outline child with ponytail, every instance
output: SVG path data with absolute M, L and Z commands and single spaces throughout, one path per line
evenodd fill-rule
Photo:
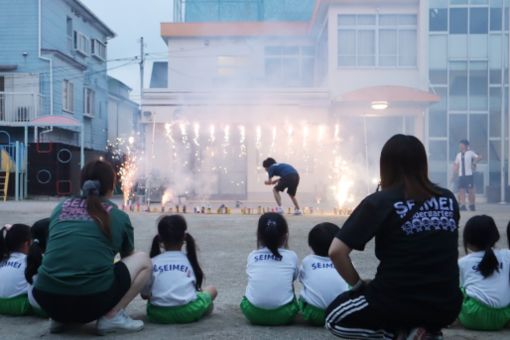
M 49 317 L 41 308 L 33 296 L 33 287 L 37 278 L 37 272 L 42 262 L 44 251 L 45 253 L 48 236 L 50 220 L 49 218 L 44 218 L 34 223 L 31 228 L 32 243 L 31 244 L 27 255 L 25 272 L 24 273 L 25 278 L 29 285 L 28 290 L 28 300 L 35 315 L 46 318 Z
M 478 215 L 468 220 L 464 229 L 464 246 L 466 253 L 471 252 L 459 260 L 460 278 L 461 287 L 464 294 L 464 299 L 459 318 L 460 323 L 466 328 L 478 330 L 499 330 L 505 327 L 510 320 L 510 250 L 493 248 L 500 237 L 498 230 L 493 218 L 485 215 Z
M 24 276 L 27 255 L 31 242 L 31 236 L 30 227 L 24 224 L 5 225 L 0 231 L 0 314 L 15 316 L 28 315 L 31 311 L 27 293 L 29 286 Z
M 249 322 L 253 324 L 270 326 L 285 325 L 293 322 L 299 309 L 294 293 L 293 284 L 298 274 L 298 259 L 296 253 L 287 249 L 288 233 L 288 227 L 285 218 L 277 213 L 265 213 L 259 218 L 257 233 L 257 250 L 251 252 L 248 257 L 247 262 L 248 285 L 240 306 L 243 313 Z
M 154 237 L 150 253 L 153 267 L 152 278 L 149 283 L 142 292 L 142 297 L 148 299 L 147 310 L 148 319 L 154 322 L 168 324 L 196 322 L 213 311 L 213 301 L 217 295 L 217 291 L 212 285 L 202 289 L 202 284 L 204 280 L 204 275 L 197 258 L 197 251 L 194 238 L 187 231 L 187 223 L 181 215 L 162 216 L 158 223 L 158 234 Z M 181 250 L 184 244 L 186 245 L 186 253 Z M 164 251 L 160 252 L 163 247 Z

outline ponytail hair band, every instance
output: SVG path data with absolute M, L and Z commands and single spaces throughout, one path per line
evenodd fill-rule
M 267 221 L 266 226 L 266 231 L 270 231 L 272 229 L 277 227 L 277 222 L 273 220 L 272 221 L 271 219 Z
M 40 241 L 36 238 L 34 239 L 33 239 L 32 243 L 35 244 L 40 244 Z
M 99 196 L 100 192 L 101 186 L 100 182 L 97 180 L 87 180 L 83 183 L 82 188 L 83 194 L 85 197 L 94 196 Z

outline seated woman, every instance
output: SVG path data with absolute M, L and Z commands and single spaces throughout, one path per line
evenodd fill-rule
M 382 149 L 380 160 L 381 190 L 365 198 L 345 223 L 330 247 L 329 254 L 339 273 L 353 289 L 338 296 L 327 309 L 326 327 L 335 335 L 352 339 L 370 338 L 393 339 L 398 333 L 412 339 L 442 339 L 441 329 L 456 320 L 461 308 L 462 296 L 459 286 L 459 270 L 457 265 L 459 208 L 454 194 L 431 183 L 428 177 L 427 157 L 423 144 L 414 136 L 396 135 L 389 139 Z M 375 236 L 375 255 L 380 261 L 375 278 L 371 281 L 363 281 L 351 262 L 350 254 L 353 249 L 362 251 L 367 243 Z
M 102 334 L 118 331 L 140 331 L 144 325 L 142 321 L 132 319 L 125 313 L 124 309 L 146 284 L 151 275 L 151 261 L 145 253 L 134 252 L 133 229 L 129 217 L 110 201 L 115 183 L 115 174 L 111 165 L 103 161 L 94 161 L 87 164 L 82 170 L 81 181 L 83 196 L 66 199 L 55 208 L 50 218 L 49 236 L 44 257 L 41 264 L 33 292 L 36 301 L 52 320 L 50 331 L 54 333 L 62 332 L 70 323 L 86 323 L 97 320 L 97 333 Z M 114 264 L 116 253 L 120 253 L 121 261 Z

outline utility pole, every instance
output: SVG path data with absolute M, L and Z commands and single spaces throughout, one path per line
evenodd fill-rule
M 142 111 L 143 98 L 144 78 L 144 65 L 145 61 L 144 44 L 144 39 L 142 36 L 140 39 L 140 60 L 139 64 L 140 68 L 140 111 Z

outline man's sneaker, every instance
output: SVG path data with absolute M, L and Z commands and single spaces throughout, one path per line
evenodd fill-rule
M 302 215 L 302 211 L 299 209 L 295 209 L 293 215 L 298 216 Z
M 476 209 L 475 210 L 475 205 L 469 205 L 469 206 L 470 211 L 475 211 Z
M 55 334 L 63 333 L 64 332 L 70 329 L 73 326 L 70 324 L 64 323 L 56 321 L 52 319 L 50 321 L 50 333 Z
M 463 211 L 467 211 L 466 207 L 467 206 L 463 205 L 459 207 L 461 208 L 458 210 Z
M 96 326 L 98 335 L 105 335 L 109 333 L 120 332 L 136 332 L 141 331 L 144 327 L 143 321 L 139 320 L 134 320 L 129 317 L 124 310 L 120 310 L 114 317 L 109 319 L 103 316 L 98 320 Z
M 282 207 L 278 207 L 275 209 L 275 213 L 282 214 L 284 214 L 284 209 Z

